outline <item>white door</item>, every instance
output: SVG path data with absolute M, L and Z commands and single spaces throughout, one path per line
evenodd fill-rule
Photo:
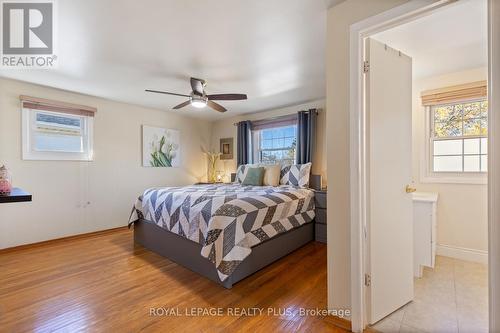
M 412 195 L 406 192 L 406 186 L 411 184 L 411 150 L 412 132 L 411 123 L 412 101 L 412 59 L 398 51 L 372 39 L 367 39 L 366 57 L 369 62 L 369 70 L 365 76 L 366 88 L 366 104 L 369 128 L 369 144 L 367 145 L 369 157 L 368 207 L 367 270 L 370 280 L 370 286 L 367 290 L 369 324 L 373 324 L 412 300 L 413 296 L 413 246 Z

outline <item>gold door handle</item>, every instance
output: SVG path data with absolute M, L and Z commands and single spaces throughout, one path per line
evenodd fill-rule
M 411 185 L 406 185 L 406 189 L 405 187 L 406 193 L 411 193 L 416 192 L 416 188 L 413 188 L 409 186 Z

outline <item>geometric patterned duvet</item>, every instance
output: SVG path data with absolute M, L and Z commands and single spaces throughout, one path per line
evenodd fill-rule
M 165 229 L 202 245 L 201 255 L 214 263 L 221 281 L 224 281 L 251 252 L 252 247 L 282 233 L 312 221 L 314 217 L 314 194 L 311 190 L 290 185 L 273 186 L 243 186 L 237 183 L 227 184 L 193 185 L 194 186 L 157 188 L 149 189 L 137 200 L 129 221 L 131 223 L 140 218 L 150 221 Z

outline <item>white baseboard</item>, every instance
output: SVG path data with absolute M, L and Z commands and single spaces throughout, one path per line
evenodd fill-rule
M 458 247 L 447 245 L 437 244 L 436 249 L 436 254 L 439 255 L 449 257 L 466 261 L 478 262 L 479 263 L 488 264 L 488 252 L 483 250 L 479 250 L 466 248 Z

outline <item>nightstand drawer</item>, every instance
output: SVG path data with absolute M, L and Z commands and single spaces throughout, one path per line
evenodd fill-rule
M 326 243 L 327 243 L 327 225 L 325 224 L 316 224 L 315 227 L 315 240 L 319 242 Z
M 321 208 L 326 209 L 327 207 L 327 193 L 324 191 L 315 191 L 315 205 L 317 208 Z
M 317 224 L 327 224 L 327 209 L 317 208 L 315 210 L 315 220 Z

